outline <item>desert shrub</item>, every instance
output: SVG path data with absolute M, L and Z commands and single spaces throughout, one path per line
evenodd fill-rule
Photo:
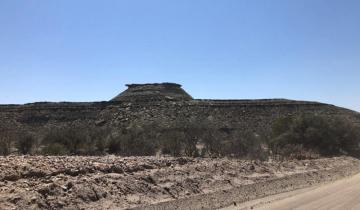
M 155 155 L 156 151 L 156 145 L 154 142 L 148 141 L 148 139 L 143 136 L 137 136 L 139 137 L 131 138 L 127 138 L 123 139 L 122 144 L 123 149 L 121 154 L 123 155 L 130 156 L 146 156 Z
M 173 129 L 167 129 L 169 130 L 164 130 L 160 136 L 159 137 L 160 145 L 162 154 L 166 154 L 174 156 L 179 156 L 182 154 L 183 148 L 183 143 L 182 143 L 185 137 L 184 138 L 184 133 L 181 131 Z
M 113 154 L 117 154 L 125 156 L 142 156 L 155 155 L 158 148 L 157 129 L 152 123 L 148 125 L 140 126 L 135 126 L 131 125 L 128 127 L 123 129 L 118 133 L 110 137 L 107 146 L 109 153 Z
M 107 134 L 105 129 L 97 128 L 93 127 L 67 126 L 69 127 L 56 128 L 49 130 L 42 141 L 45 146 L 43 150 L 43 154 L 55 155 L 59 152 L 54 151 L 57 149 L 61 150 L 61 155 L 99 155 L 104 154 L 106 146 L 105 139 Z
M 18 150 L 19 153 L 22 154 L 27 154 L 31 153 L 32 150 L 36 142 L 36 140 L 34 136 L 28 133 L 29 134 L 25 134 L 21 133 L 17 135 L 15 139 L 15 145 Z
M 255 131 L 243 130 L 235 130 L 223 138 L 224 139 L 221 143 L 221 149 L 220 151 L 222 156 L 229 156 L 238 158 L 266 160 L 268 157 L 268 148 L 266 143 L 266 139 L 261 135 L 254 132 Z
M 51 143 L 46 145 L 42 150 L 43 154 L 48 155 L 66 155 L 70 154 L 70 153 L 65 146 L 65 145 L 59 143 L 53 142 Z
M 272 136 L 274 136 L 276 137 L 281 135 L 285 133 L 291 129 L 291 126 L 294 118 L 290 116 L 284 116 L 286 117 L 281 117 L 275 120 L 272 125 Z
M 223 148 L 224 139 L 226 139 L 225 133 L 227 132 L 223 131 L 222 132 L 221 126 L 215 123 L 212 119 L 213 118 L 206 118 L 198 121 L 193 122 L 192 125 L 195 129 L 192 132 L 192 136 L 196 138 L 197 139 L 196 143 L 200 143 L 204 146 L 203 147 L 200 152 L 199 150 L 198 152 L 201 156 L 218 157 L 222 156 L 224 147 Z
M 10 132 L 5 131 L 1 131 L 0 136 L 0 155 L 5 156 L 9 155 L 11 151 L 12 143 L 12 136 Z
M 116 137 L 110 136 L 109 139 L 107 146 L 108 150 L 108 153 L 113 154 L 120 154 L 121 152 L 121 139 L 118 137 Z
M 75 126 L 68 126 L 59 128 L 49 129 L 42 142 L 44 146 L 43 150 L 43 154 L 50 155 L 55 155 L 59 154 L 64 155 L 102 155 L 107 153 L 127 156 L 138 155 L 154 155 L 158 147 L 156 134 L 157 130 L 153 126 L 153 124 L 142 126 L 130 126 L 122 129 L 118 132 L 113 132 L 110 136 L 110 130 L 106 128 Z
M 218 129 L 210 127 L 210 128 L 204 130 L 202 136 L 201 135 L 201 140 L 204 144 L 204 148 L 202 152 L 202 156 L 206 156 L 215 157 L 223 156 L 223 154 L 225 154 L 227 149 L 225 148 L 227 144 L 227 140 L 226 142 L 225 138 L 219 138 L 220 134 L 220 131 L 219 133 Z
M 272 132 L 273 133 L 270 145 L 274 154 L 285 156 L 290 154 L 294 154 L 292 147 L 297 147 L 297 153 L 303 153 L 311 151 L 311 153 L 317 153 L 323 156 L 346 155 L 359 156 L 360 148 L 360 141 L 359 128 L 354 125 L 350 122 L 346 120 L 338 118 L 314 115 L 299 115 L 299 116 L 280 118 L 274 122 Z M 300 147 L 303 151 L 298 150 Z
M 64 148 L 64 152 L 66 151 L 68 155 L 76 155 L 80 153 L 80 149 L 82 144 L 84 144 L 86 140 L 86 136 L 82 132 L 82 130 L 74 127 L 64 127 L 62 128 L 57 128 L 49 130 L 43 141 L 46 146 L 44 147 L 47 148 Z M 47 154 L 46 151 L 51 151 L 53 150 L 44 149 L 44 153 Z M 54 154 L 48 154 L 51 155 L 56 155 Z
M 191 120 L 185 121 L 184 126 L 178 130 L 182 133 L 181 146 L 184 151 L 184 154 L 188 156 L 193 156 L 221 157 L 228 156 L 240 158 L 259 159 L 267 159 L 268 153 L 265 142 L 263 137 L 251 131 L 241 131 L 237 129 L 231 129 L 220 122 L 215 121 L 210 118 L 202 118 L 204 119 Z M 197 147 L 200 143 L 203 147 L 200 154 Z M 178 142 L 173 137 L 173 143 Z
M 89 155 L 104 155 L 106 152 L 107 145 L 107 141 L 110 131 L 108 128 L 96 127 L 90 127 L 84 130 L 88 130 L 83 133 L 87 134 L 86 143 L 86 144 L 82 146 L 84 154 Z
M 130 156 L 134 156 L 138 155 L 143 156 L 155 155 L 157 148 L 158 145 L 156 135 L 156 129 L 152 130 L 154 128 L 150 125 L 146 127 L 135 126 L 127 129 L 123 132 L 122 139 L 120 139 L 122 150 L 122 155 Z
M 194 136 L 188 136 L 186 134 L 183 142 L 184 154 L 189 157 L 197 157 L 199 156 L 199 152 L 197 148 L 198 142 L 198 137 Z
M 279 148 L 276 154 L 277 154 L 275 158 L 276 159 L 280 160 L 291 159 L 303 160 L 308 159 L 315 159 L 320 157 L 319 152 L 315 150 L 311 149 L 306 149 L 300 144 L 287 144 L 280 148 Z
M 187 124 L 184 126 L 182 131 L 183 135 L 183 141 L 182 141 L 184 152 L 185 155 L 191 157 L 195 157 L 199 156 L 199 152 L 197 148 L 197 147 L 199 140 L 201 137 L 203 130 L 202 128 L 198 127 L 199 125 L 195 122 L 197 121 L 191 121 L 191 122 Z
M 177 119 L 169 126 L 171 128 L 163 129 L 160 136 L 159 134 L 160 140 L 160 145 L 163 154 L 169 154 L 175 156 L 179 156 L 183 155 L 191 157 L 197 157 L 200 155 L 197 147 L 205 130 L 203 121 L 192 117 L 188 118 L 181 117 Z
M 95 148 L 94 146 L 94 154 L 97 155 L 104 155 L 106 152 L 106 145 L 105 136 L 102 138 L 96 138 L 94 144 Z

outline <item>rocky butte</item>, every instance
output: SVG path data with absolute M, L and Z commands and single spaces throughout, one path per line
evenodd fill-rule
M 21 105 L 0 105 L 0 127 L 2 131 L 6 130 L 31 132 L 41 137 L 44 130 L 62 126 L 72 126 L 76 125 L 106 127 L 116 130 L 127 127 L 131 124 L 141 125 L 154 124 L 160 125 L 166 128 L 173 129 L 186 125 L 181 124 L 182 119 L 189 119 L 200 122 L 205 121 L 210 122 L 211 126 L 206 129 L 216 129 L 228 132 L 235 130 L 248 130 L 266 133 L 270 130 L 272 122 L 279 117 L 308 113 L 346 118 L 356 124 L 360 124 L 360 113 L 332 105 L 316 102 L 279 99 L 245 100 L 221 100 L 193 99 L 179 84 L 171 83 L 153 83 L 149 84 L 127 84 L 128 89 L 106 102 L 40 102 Z

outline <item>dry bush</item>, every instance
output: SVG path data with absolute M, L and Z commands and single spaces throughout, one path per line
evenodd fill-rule
M 7 131 L 1 131 L 0 136 L 0 155 L 5 156 L 9 155 L 11 153 L 12 143 L 12 133 Z
M 118 133 L 114 135 L 110 135 L 107 145 L 108 151 L 111 154 L 116 154 L 126 156 L 145 156 L 154 155 L 158 149 L 158 128 L 153 124 L 147 124 L 149 125 L 139 126 L 130 125 L 129 127 L 122 129 Z
M 32 134 L 28 133 L 24 133 L 22 132 L 17 135 L 16 134 L 15 141 L 15 145 L 17 149 L 20 154 L 25 154 L 23 155 L 29 154 L 32 152 L 33 148 L 35 145 L 36 141 L 35 137 Z
M 162 154 L 166 154 L 174 156 L 181 156 L 183 150 L 183 146 L 182 142 L 185 137 L 183 132 L 178 130 L 172 129 L 166 129 L 168 130 L 164 130 L 159 137 L 160 145 Z
M 291 159 L 289 160 L 295 159 L 300 160 L 311 159 L 315 159 L 320 157 L 320 155 L 317 151 L 310 149 L 306 149 L 302 146 L 304 145 L 296 144 L 286 144 L 286 145 L 278 149 L 273 157 L 273 159 L 278 160 L 284 160 Z
M 301 147 L 301 150 L 311 153 L 317 153 L 324 156 L 349 155 L 359 157 L 360 153 L 360 129 L 347 120 L 333 117 L 313 115 L 307 114 L 309 115 L 301 115 L 290 118 L 291 117 L 281 118 L 275 121 L 273 125 L 273 133 L 270 145 L 274 154 L 276 155 L 289 156 Z
M 49 129 L 42 142 L 44 146 L 42 153 L 48 155 L 101 155 L 105 153 L 106 144 L 105 141 L 107 134 L 107 130 L 103 128 L 92 127 L 78 126 L 67 126 L 64 127 Z

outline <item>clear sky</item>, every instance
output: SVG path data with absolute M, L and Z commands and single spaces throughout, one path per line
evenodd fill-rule
M 97 101 L 108 100 L 125 89 L 125 83 L 174 82 L 182 84 L 185 90 L 195 98 L 242 99 L 267 98 L 285 98 L 326 102 L 360 111 L 360 0 L 141 0 L 12 0 L 0 0 L 0 103 L 23 103 L 39 101 Z

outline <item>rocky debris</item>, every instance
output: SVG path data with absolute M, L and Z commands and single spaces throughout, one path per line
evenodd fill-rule
M 327 158 L 314 160 L 291 161 L 283 162 L 270 161 L 266 162 L 221 158 L 217 159 L 203 158 L 141 157 L 119 157 L 113 156 L 93 157 L 71 156 L 48 157 L 44 156 L 9 156 L 0 158 L 0 209 L 121 209 L 147 205 L 171 200 L 190 197 L 222 190 L 228 190 L 239 186 L 266 181 L 295 174 L 333 169 L 338 167 L 359 164 L 359 160 L 348 157 Z

